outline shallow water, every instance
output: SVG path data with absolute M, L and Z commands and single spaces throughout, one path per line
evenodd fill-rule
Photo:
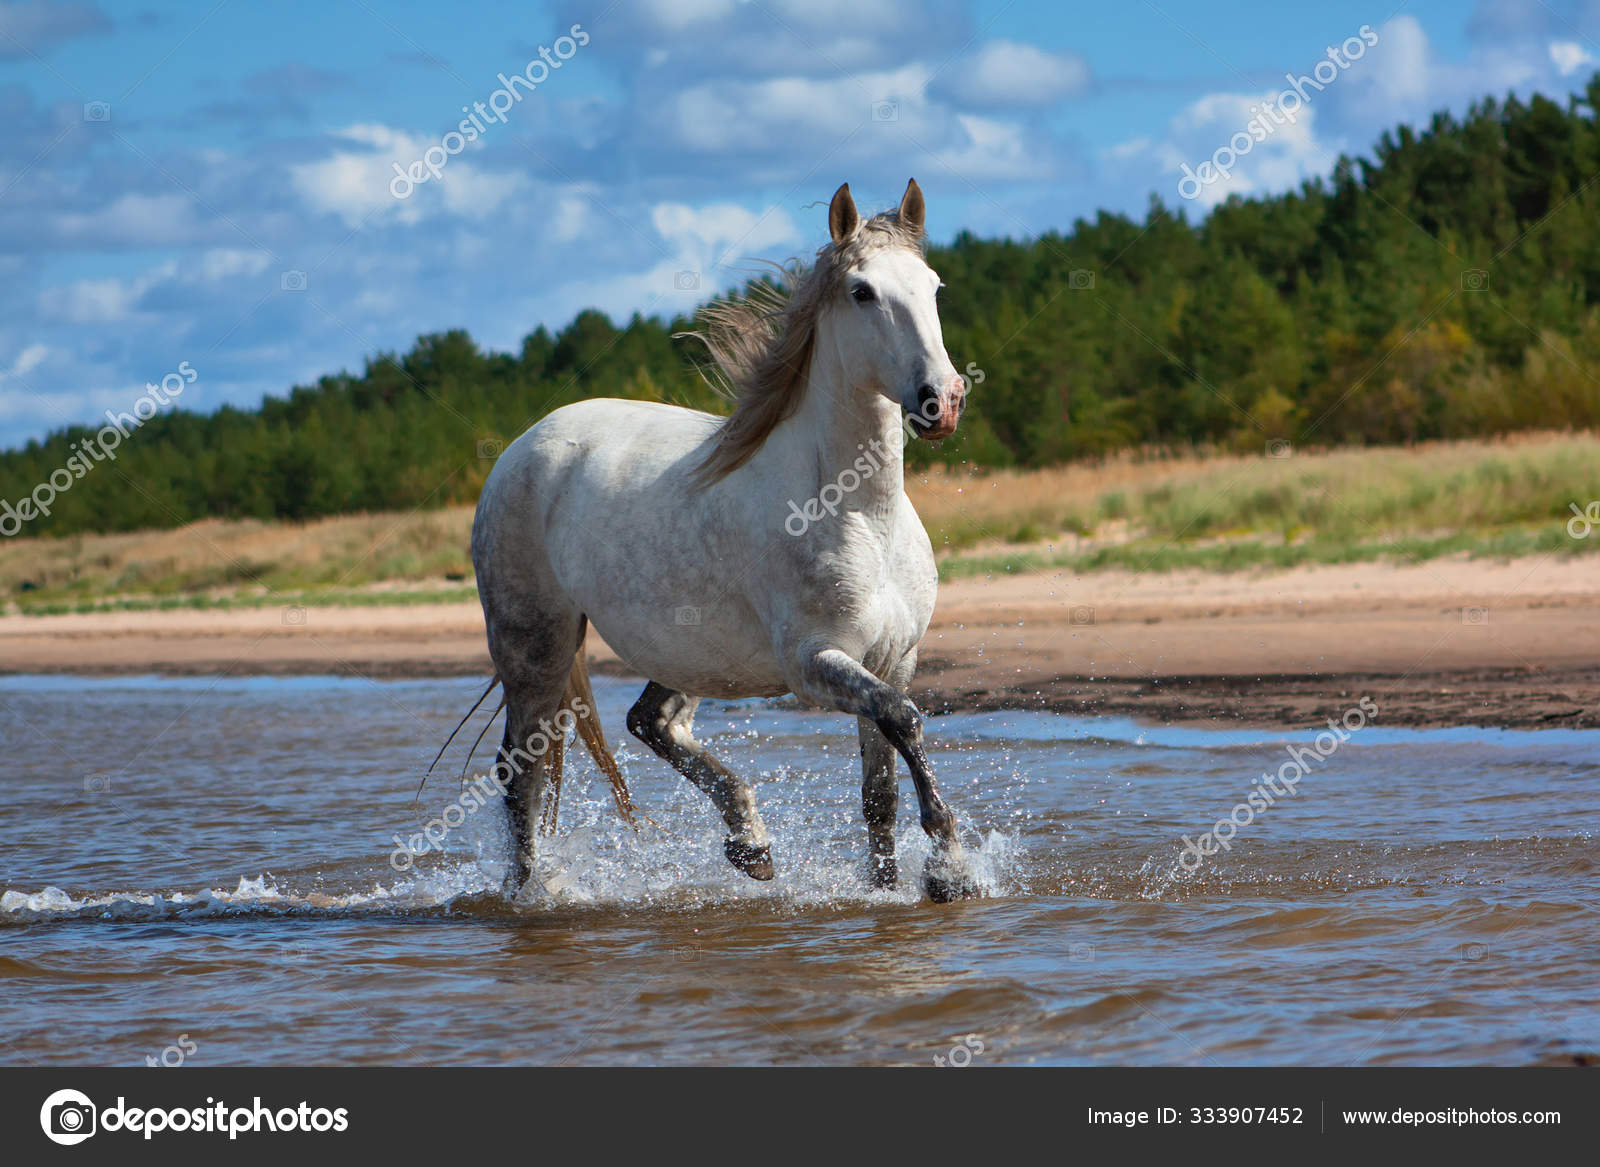
M 901 781 L 901 891 L 874 894 L 862 883 L 857 751 L 851 719 L 753 703 L 705 704 L 699 735 L 752 782 L 773 836 L 779 879 L 757 885 L 722 860 L 721 823 L 699 792 L 616 735 L 638 686 L 597 678 L 597 700 L 638 800 L 660 828 L 620 829 L 605 785 L 586 758 L 569 765 L 560 836 L 540 861 L 545 888 L 512 909 L 497 894 L 507 842 L 497 804 L 476 809 L 404 874 L 390 852 L 455 797 L 456 770 L 434 774 L 418 812 L 411 803 L 424 765 L 477 691 L 474 681 L 79 679 L 0 677 L 0 1061 L 8 1064 L 523 1063 L 1082 1063 L 1239 1064 L 1537 1063 L 1600 1053 L 1600 732 L 1386 731 L 1379 721 L 1355 732 L 1191 875 L 1178 866 L 1183 836 L 1199 838 L 1323 726 L 1223 733 L 1034 714 L 960 715 L 929 720 L 930 753 L 988 898 L 941 907 L 921 901 L 914 878 L 925 850 L 908 781 Z

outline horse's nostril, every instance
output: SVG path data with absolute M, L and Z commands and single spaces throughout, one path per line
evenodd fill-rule
M 937 415 L 938 409 L 938 392 L 932 384 L 924 383 L 919 387 L 917 400 L 919 412 L 931 419 Z

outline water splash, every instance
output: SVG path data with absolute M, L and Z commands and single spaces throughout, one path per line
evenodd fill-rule
M 592 782 L 564 800 L 562 833 L 539 841 L 534 876 L 510 908 L 520 913 L 575 907 L 684 910 L 736 903 L 770 903 L 787 911 L 852 903 L 913 904 L 922 898 L 921 875 L 930 843 L 917 827 L 909 826 L 897 838 L 901 877 L 896 889 L 874 889 L 867 881 L 859 822 L 840 821 L 848 816 L 806 806 L 803 794 L 773 800 L 769 821 L 779 875 L 771 882 L 754 882 L 732 869 L 723 857 L 721 832 L 692 792 L 674 796 L 658 815 L 659 826 L 646 825 L 636 832 L 617 821 L 608 800 Z M 145 920 L 219 916 L 324 913 L 425 914 L 501 892 L 509 866 L 510 842 L 501 807 L 489 804 L 454 833 L 445 849 L 424 854 L 407 870 L 372 879 L 370 863 L 347 862 L 330 871 L 239 877 L 234 888 L 210 887 L 190 892 L 127 890 L 74 894 L 52 885 L 35 892 L 7 888 L 0 897 L 0 925 L 76 919 Z M 969 872 L 984 897 L 1020 891 L 1022 862 L 1015 840 L 997 830 L 970 832 L 965 844 Z

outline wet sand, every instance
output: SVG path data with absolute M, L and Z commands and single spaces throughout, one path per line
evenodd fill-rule
M 1254 574 L 1066 572 L 954 581 L 943 586 L 915 685 L 916 698 L 930 712 L 1023 707 L 1067 712 L 1123 714 L 1164 722 L 1306 723 L 1339 713 L 1364 692 L 1378 700 L 1385 724 L 1579 728 L 1600 725 L 1600 569 L 1592 560 L 1547 557 L 1506 561 L 1440 560 L 1417 565 L 1361 564 Z M 470 603 L 398 606 L 142 612 L 35 617 L 0 616 L 0 672 L 208 675 L 339 674 L 387 678 L 488 673 L 481 613 Z M 594 672 L 624 675 L 628 668 L 591 632 L 589 647 Z

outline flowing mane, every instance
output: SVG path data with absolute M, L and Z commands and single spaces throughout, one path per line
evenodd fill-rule
M 831 241 L 818 250 L 814 266 L 777 266 L 779 283 L 755 285 L 745 296 L 716 301 L 700 310 L 704 329 L 682 335 L 698 338 L 706 345 L 716 367 L 712 383 L 735 403 L 732 412 L 717 430 L 711 451 L 692 475 L 699 484 L 708 486 L 742 465 L 759 450 L 776 426 L 793 412 L 805 388 L 819 315 L 838 291 L 845 274 L 874 250 L 897 246 L 922 251 L 924 234 L 919 224 L 902 223 L 899 211 L 888 211 L 867 219 L 843 245 Z

